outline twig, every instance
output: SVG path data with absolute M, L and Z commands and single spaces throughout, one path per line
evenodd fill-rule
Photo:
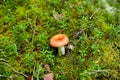
M 99 7 L 90 17 L 91 20 L 92 18 L 95 14 L 96 13 L 101 9 Z
M 33 77 L 36 73 L 36 77 L 37 79 L 35 80 L 39 80 L 40 71 L 41 69 L 41 64 L 43 63 L 40 63 L 37 69 L 37 64 L 34 65 L 33 72 Z M 36 61 L 36 63 L 37 63 L 37 62 Z
M 0 58 L 0 62 L 1 61 L 7 62 L 5 59 Z
M 13 78 L 19 77 L 17 76 L 19 75 L 15 75 L 13 76 L 9 76 L 10 80 L 15 80 Z
M 35 64 L 33 70 L 33 76 L 32 74 L 33 78 L 31 79 L 34 79 L 35 69 Z
M 30 26 L 33 32 L 32 37 L 32 46 L 34 42 L 34 37 L 36 33 L 35 28 L 34 30 L 33 26 L 36 26 L 36 23 L 37 15 L 34 20 L 34 25 L 32 26 L 32 24 L 29 18 L 28 19 L 28 20 L 30 24 Z M 34 1 L 33 6 L 35 7 L 33 8 L 38 8 L 37 4 L 36 4 L 35 0 Z
M 7 77 L 5 76 L 1 74 L 0 73 L 0 77 Z
M 107 69 L 105 70 L 98 70 L 88 71 L 84 73 L 91 75 L 89 74 L 92 74 L 100 72 L 107 72 L 105 73 L 115 72 L 112 70 Z
M 86 29 L 83 29 L 81 30 L 86 40 L 88 40 L 87 35 L 86 35 L 84 30 Z
M 38 80 L 39 80 L 40 70 L 41 70 L 41 66 L 42 62 L 38 67 L 37 79 Z
M 35 31 L 29 18 L 28 20 L 30 24 L 30 26 L 33 32 L 32 37 L 32 45 L 33 45 L 35 33 Z
M 33 32 L 32 37 L 32 46 L 34 42 L 34 37 L 36 33 L 35 29 L 33 27 L 31 22 L 29 18 L 28 19 L 28 20 L 30 24 L 30 26 Z M 35 25 L 36 23 L 37 15 L 34 20 L 34 26 L 37 26 Z
M 24 76 L 25 77 L 29 77 L 27 75 L 17 71 L 9 64 L 5 62 L 0 62 L 1 63 L 3 63 L 8 66 L 16 73 Z

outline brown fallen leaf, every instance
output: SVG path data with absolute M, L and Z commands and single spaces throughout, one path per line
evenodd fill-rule
M 53 73 L 49 73 L 45 75 L 44 76 L 44 80 L 55 80 L 53 79 L 54 77 Z

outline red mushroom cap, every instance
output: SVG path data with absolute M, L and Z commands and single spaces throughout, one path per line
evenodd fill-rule
M 69 40 L 67 36 L 64 34 L 58 34 L 54 36 L 50 39 L 50 45 L 54 47 L 60 47 L 65 45 L 68 44 Z

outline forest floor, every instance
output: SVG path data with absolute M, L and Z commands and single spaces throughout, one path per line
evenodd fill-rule
M 0 0 L 0 80 L 32 80 L 32 78 L 35 80 L 45 80 L 45 75 L 51 73 L 52 73 L 52 79 L 54 76 L 54 80 L 120 80 L 120 0 L 73 0 L 75 1 L 69 0 L 9 0 Z M 69 39 L 69 43 L 65 47 L 65 55 L 59 56 L 58 53 L 57 48 L 52 47 L 50 44 L 50 38 L 57 34 L 66 34 Z

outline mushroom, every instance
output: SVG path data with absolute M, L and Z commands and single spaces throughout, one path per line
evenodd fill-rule
M 58 52 L 59 56 L 66 54 L 65 53 L 65 49 L 64 45 L 68 44 L 69 40 L 67 36 L 64 34 L 58 34 L 54 36 L 50 39 L 50 45 L 54 47 L 58 47 Z

